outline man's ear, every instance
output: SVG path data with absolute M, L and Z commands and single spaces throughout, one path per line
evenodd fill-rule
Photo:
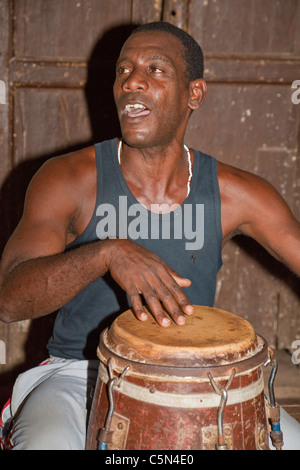
M 191 110 L 195 110 L 199 108 L 201 106 L 205 96 L 207 92 L 207 85 L 204 79 L 197 79 L 195 80 L 194 80 L 189 83 L 190 91 L 189 107 Z

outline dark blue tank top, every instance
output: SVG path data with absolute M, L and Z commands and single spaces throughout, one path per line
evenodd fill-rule
M 213 306 L 215 293 L 217 274 L 222 264 L 221 253 L 222 240 L 220 196 L 217 173 L 217 161 L 212 157 L 194 150 L 193 176 L 189 195 L 181 206 L 167 214 L 159 214 L 149 211 L 139 204 L 129 189 L 119 165 L 117 153 L 117 139 L 113 139 L 95 145 L 97 172 L 97 197 L 93 216 L 83 233 L 73 242 L 66 247 L 67 250 L 86 243 L 109 237 L 129 238 L 161 257 L 169 266 L 182 276 L 192 281 L 192 285 L 184 290 L 192 303 L 198 305 Z M 130 308 L 128 297 L 108 274 L 90 284 L 58 312 L 52 336 L 48 344 L 48 350 L 51 355 L 65 358 L 86 359 L 96 358 L 96 350 L 99 343 L 100 332 L 112 322 L 117 315 Z

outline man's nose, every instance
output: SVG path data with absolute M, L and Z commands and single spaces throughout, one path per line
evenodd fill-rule
M 139 90 L 146 91 L 148 88 L 148 82 L 143 72 L 140 71 L 136 69 L 131 71 L 129 75 L 123 83 L 122 87 L 124 91 L 135 91 Z

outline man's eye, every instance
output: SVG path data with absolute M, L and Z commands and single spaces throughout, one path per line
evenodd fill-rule
M 118 72 L 120 74 L 125 74 L 130 72 L 129 67 L 123 66 L 121 67 L 119 67 Z
M 150 69 L 151 72 L 156 73 L 161 73 L 164 71 L 159 67 L 155 66 L 151 66 Z

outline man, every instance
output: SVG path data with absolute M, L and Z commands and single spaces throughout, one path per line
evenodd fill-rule
M 61 448 L 84 448 L 87 391 L 94 382 L 97 371 L 96 361 L 86 362 L 93 358 L 101 329 L 130 304 L 139 320 L 147 321 L 143 300 L 159 324 L 167 328 L 171 320 L 184 326 L 185 316 L 193 313 L 192 304 L 213 305 L 217 272 L 221 268 L 221 244 L 238 231 L 254 238 L 278 259 L 300 275 L 300 225 L 279 195 L 268 183 L 255 176 L 217 162 L 211 157 L 184 147 L 185 130 L 191 113 L 201 107 L 207 88 L 203 76 L 202 50 L 188 34 L 166 23 L 153 23 L 136 30 L 124 44 L 117 63 L 114 95 L 122 132 L 122 140 L 109 141 L 47 162 L 32 180 L 27 193 L 23 217 L 7 245 L 1 262 L 0 318 L 7 322 L 39 317 L 59 309 L 52 337 L 48 345 L 50 362 L 25 373 L 17 381 L 12 399 L 11 409 L 14 419 L 13 443 L 16 449 Z M 186 215 L 185 207 L 193 208 L 196 225 L 204 218 L 204 229 L 200 241 L 189 237 L 187 227 L 191 214 Z M 164 227 L 166 220 L 170 220 L 170 237 L 158 236 L 154 219 Z M 180 223 L 175 222 L 181 208 L 184 213 Z M 135 212 L 131 208 L 139 207 L 138 224 Z M 145 226 L 144 236 L 139 236 Z

